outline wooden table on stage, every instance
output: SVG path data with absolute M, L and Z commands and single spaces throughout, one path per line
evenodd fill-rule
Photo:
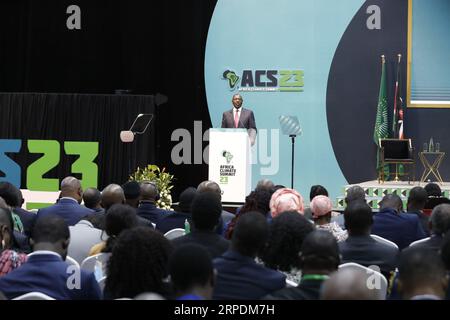
M 419 157 L 424 167 L 424 171 L 421 177 L 421 182 L 423 182 L 432 174 L 435 176 L 439 183 L 443 184 L 443 180 L 438 170 L 440 166 L 445 155 L 445 152 L 419 152 Z

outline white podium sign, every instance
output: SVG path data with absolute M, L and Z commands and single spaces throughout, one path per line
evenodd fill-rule
M 250 140 L 246 129 L 221 129 L 211 128 L 209 134 L 209 179 L 219 184 L 223 193 L 222 198 L 222 202 L 245 202 L 245 197 L 251 192 L 251 153 Z

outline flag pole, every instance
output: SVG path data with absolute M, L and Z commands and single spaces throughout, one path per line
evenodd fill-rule
M 381 144 L 380 146 L 381 139 L 384 139 L 388 137 L 389 128 L 388 127 L 387 110 L 386 87 L 385 58 L 384 53 L 381 57 L 381 75 L 379 92 L 378 96 L 377 111 L 374 132 L 374 142 L 377 147 L 377 162 L 378 182 L 385 181 L 385 166 L 381 166 L 380 159 Z
M 402 139 L 403 138 L 402 129 L 401 130 L 403 118 L 403 113 L 402 106 L 397 104 L 399 101 L 401 105 L 401 103 L 398 98 L 400 93 L 399 92 L 400 88 L 399 87 L 399 78 L 401 58 L 403 56 L 399 53 L 398 55 L 397 53 L 397 61 L 398 61 L 397 65 L 396 80 L 395 87 L 394 104 L 393 131 L 394 139 L 398 134 L 398 139 Z M 398 164 L 395 164 L 396 170 L 394 181 L 399 181 L 398 172 Z

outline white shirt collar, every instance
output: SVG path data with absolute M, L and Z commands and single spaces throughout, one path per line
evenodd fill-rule
M 36 255 L 55 255 L 60 258 L 62 259 L 61 255 L 53 251 L 47 250 L 37 250 L 27 255 L 27 257 L 30 257 Z

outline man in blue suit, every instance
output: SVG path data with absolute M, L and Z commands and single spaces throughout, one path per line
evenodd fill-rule
M 49 207 L 38 210 L 37 216 L 38 220 L 41 217 L 51 214 L 59 216 L 63 218 L 69 226 L 73 226 L 84 217 L 88 215 L 93 213 L 93 211 L 85 207 L 80 205 L 82 198 L 82 189 L 80 181 L 74 177 L 68 176 L 62 180 L 61 185 L 61 189 L 60 198 L 57 203 Z
M 216 258 L 213 262 L 217 272 L 216 282 L 213 295 L 213 299 L 217 299 L 222 300 L 227 299 L 259 299 L 268 294 L 286 286 L 285 275 L 277 271 L 267 268 L 262 265 L 255 262 L 256 255 L 266 242 L 269 231 L 268 225 L 265 217 L 261 214 L 257 212 L 249 212 L 242 216 L 238 221 L 232 237 L 231 248 L 220 257 Z
M 68 226 L 62 218 L 54 215 L 47 215 L 38 219 L 34 228 L 32 238 L 33 253 L 28 256 L 27 262 L 20 267 L 0 278 L 0 290 L 7 298 L 11 299 L 30 292 L 40 292 L 58 300 L 80 299 L 87 300 L 101 299 L 101 291 L 93 273 L 88 273 L 74 266 L 71 266 L 64 261 L 67 254 L 70 234 Z
M 157 224 L 163 217 L 167 216 L 170 212 L 166 210 L 161 209 L 156 206 L 156 203 L 159 199 L 159 191 L 155 183 L 151 182 L 142 182 L 140 187 L 141 195 L 141 200 L 138 207 L 136 212 L 138 216 L 146 219 L 151 221 L 152 223 Z
M 372 234 L 378 235 L 395 243 L 396 243 L 400 250 L 408 246 L 414 241 L 425 238 L 426 234 L 423 230 L 421 223 L 417 215 L 411 214 L 403 213 L 403 203 L 399 196 L 392 194 L 387 194 L 382 200 L 380 204 L 380 212 L 374 215 L 374 222 L 372 228 Z

